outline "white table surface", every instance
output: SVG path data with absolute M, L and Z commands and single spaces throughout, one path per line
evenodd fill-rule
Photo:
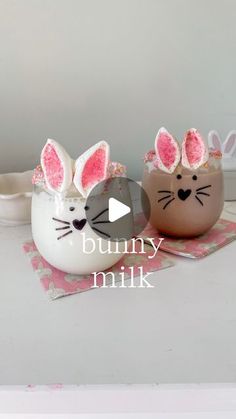
M 197 261 L 180 258 L 175 258 L 176 266 L 151 274 L 151 282 L 156 288 L 148 289 L 98 289 L 50 302 L 42 289 L 38 278 L 32 270 L 29 260 L 21 248 L 23 242 L 31 238 L 30 225 L 14 228 L 0 227 L 0 262 L 1 266 L 0 315 L 0 384 L 47 384 L 54 383 L 77 384 L 138 383 L 173 383 L 236 382 L 236 241 L 205 258 Z M 236 221 L 236 215 L 230 214 L 236 211 L 236 202 L 225 204 L 224 217 Z

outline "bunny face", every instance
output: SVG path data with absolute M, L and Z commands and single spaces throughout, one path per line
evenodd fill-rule
M 124 241 L 119 243 L 108 241 L 109 237 L 105 230 L 102 215 L 108 209 L 102 207 L 104 201 L 101 197 L 101 203 L 92 209 L 94 221 L 93 226 L 87 222 L 87 213 L 91 210 L 86 204 L 86 199 L 89 192 L 94 186 L 102 180 L 109 177 L 112 169 L 114 177 L 116 169 L 121 173 L 122 165 L 111 164 L 108 159 L 109 153 L 109 146 L 104 142 L 98 143 L 81 156 L 74 163 L 64 149 L 51 139 L 43 149 L 41 157 L 41 167 L 35 172 L 34 181 L 35 185 L 32 202 L 32 232 L 35 243 L 42 256 L 53 266 L 65 272 L 73 274 L 87 274 L 109 268 L 122 257 L 127 245 Z M 104 235 L 104 240 L 96 234 L 97 229 Z
M 125 248 L 125 243 L 120 241 L 119 246 L 120 255 L 115 253 L 117 243 L 111 242 L 106 240 L 106 232 L 104 235 L 104 240 L 96 235 L 96 227 L 102 232 L 103 228 L 101 211 L 99 210 L 93 229 L 87 222 L 87 213 L 90 209 L 86 207 L 86 199 L 82 197 L 59 198 L 36 186 L 34 192 L 32 202 L 32 231 L 34 240 L 39 251 L 44 258 L 53 266 L 65 272 L 73 274 L 88 274 L 95 271 L 100 271 L 108 268 L 115 264 L 123 255 Z M 109 243 L 110 254 L 105 253 Z M 100 220 L 101 224 L 95 224 Z M 100 252 L 102 248 L 104 253 Z
M 202 234 L 211 228 L 215 223 L 219 217 L 223 208 L 224 197 L 223 196 L 223 177 L 220 165 L 219 154 L 208 154 L 208 150 L 200 136 L 196 130 L 191 130 L 187 133 L 182 146 L 182 154 L 180 151 L 179 145 L 167 131 L 162 130 L 158 135 L 155 143 L 156 151 L 151 152 L 146 156 L 143 180 L 143 186 L 149 197 L 151 204 L 151 214 L 150 223 L 154 226 L 161 232 L 167 235 L 178 237 L 193 237 Z M 161 138 L 164 131 L 165 137 Z

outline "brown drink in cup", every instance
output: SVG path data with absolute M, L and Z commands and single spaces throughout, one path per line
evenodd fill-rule
M 209 152 L 200 135 L 196 130 L 192 130 L 188 131 L 182 146 L 182 154 L 176 141 L 166 130 L 161 129 L 157 136 L 155 144 L 155 150 L 148 153 L 145 157 L 145 164 L 142 185 L 148 195 L 151 205 L 151 213 L 150 222 L 157 230 L 166 235 L 182 238 L 189 238 L 198 236 L 209 230 L 216 222 L 220 216 L 223 208 L 224 199 L 223 182 L 223 176 L 221 168 L 221 153 L 216 151 Z

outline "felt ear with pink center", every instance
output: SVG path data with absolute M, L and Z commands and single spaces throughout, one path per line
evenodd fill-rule
M 220 138 L 218 132 L 214 130 L 213 130 L 209 132 L 208 137 L 208 141 L 209 147 L 215 150 L 223 151 L 222 150 L 222 146 Z
M 230 131 L 225 141 L 224 140 L 223 149 L 223 153 L 225 157 L 233 157 L 235 156 L 236 144 L 236 131 L 234 130 L 232 131 Z
M 43 171 L 47 188 L 54 192 L 61 193 L 67 190 L 71 186 L 72 180 L 72 175 L 71 158 L 60 144 L 53 140 L 48 139 L 46 144 L 43 149 L 41 155 L 41 164 Z
M 205 143 L 199 132 L 195 129 L 190 129 L 186 134 L 182 146 L 182 165 L 186 168 L 191 170 L 195 170 L 208 161 L 209 155 L 208 148 Z
M 93 146 L 84 153 L 76 160 L 75 165 L 74 183 L 76 188 L 80 192 L 83 197 L 87 197 L 89 193 L 93 188 L 97 184 L 103 180 L 107 177 L 107 173 L 109 158 L 109 145 L 105 141 L 101 141 Z
M 179 163 L 180 159 L 180 151 L 178 142 L 174 138 L 166 129 L 162 127 L 158 132 L 155 141 L 155 150 L 157 158 L 158 166 L 160 169 L 168 173 L 173 173 Z

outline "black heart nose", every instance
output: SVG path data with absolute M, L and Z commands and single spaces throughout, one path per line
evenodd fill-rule
M 85 225 L 87 220 L 85 219 L 80 219 L 82 220 L 74 219 L 72 223 L 75 229 L 80 230 L 82 230 Z
M 184 189 L 179 189 L 178 191 L 178 195 L 179 199 L 182 199 L 180 200 L 185 201 L 191 194 L 191 189 L 183 190 Z

